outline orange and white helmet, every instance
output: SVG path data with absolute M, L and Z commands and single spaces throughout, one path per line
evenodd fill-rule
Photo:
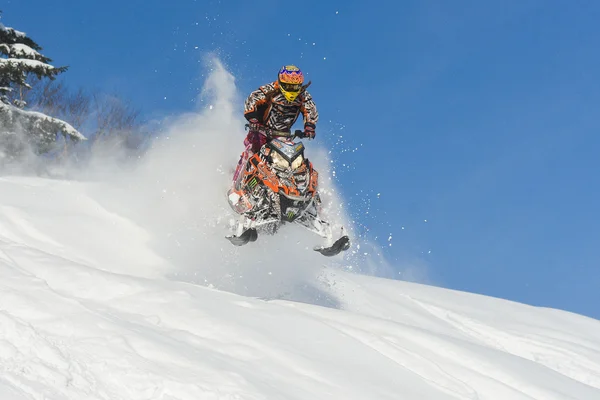
M 299 68 L 294 65 L 286 65 L 281 68 L 278 75 L 278 81 L 280 90 L 282 94 L 283 94 L 287 101 L 292 102 L 297 98 L 301 91 L 304 80 L 304 77 L 302 72 Z

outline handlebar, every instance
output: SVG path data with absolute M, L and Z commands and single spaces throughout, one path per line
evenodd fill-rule
M 258 124 L 246 124 L 245 127 L 250 129 L 256 131 L 260 132 L 264 134 L 268 137 L 287 137 L 292 138 L 296 137 L 303 138 L 305 137 L 303 130 L 296 130 L 292 133 L 287 131 L 281 131 L 270 128 L 263 125 Z

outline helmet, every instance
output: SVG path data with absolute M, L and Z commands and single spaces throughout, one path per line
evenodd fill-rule
M 304 81 L 304 77 L 302 71 L 297 67 L 293 65 L 288 65 L 282 67 L 279 72 L 278 77 L 278 81 L 280 90 L 282 94 L 283 94 L 287 101 L 292 102 L 295 100 L 300 93 Z

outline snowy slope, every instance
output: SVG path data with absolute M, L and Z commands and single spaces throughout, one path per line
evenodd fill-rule
M 20 177 L 0 177 L 0 399 L 470 399 L 600 399 L 600 322 L 557 310 L 541 309 L 502 300 L 426 286 L 357 275 L 329 267 L 314 284 L 337 301 L 338 309 L 284 300 L 262 300 L 165 278 L 175 265 L 155 251 L 150 232 L 94 199 L 95 184 Z

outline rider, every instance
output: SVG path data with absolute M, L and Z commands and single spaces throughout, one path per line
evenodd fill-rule
M 302 71 L 294 65 L 282 66 L 278 74 L 278 80 L 264 85 L 251 93 L 245 102 L 244 116 L 250 122 L 250 129 L 244 141 L 246 148 L 240 160 L 234 177 L 236 181 L 239 171 L 246 160 L 259 150 L 266 143 L 267 137 L 260 130 L 261 125 L 275 130 L 289 132 L 301 113 L 304 120 L 304 137 L 314 140 L 318 113 L 316 105 L 311 96 L 306 89 L 310 84 L 304 85 L 304 77 Z

